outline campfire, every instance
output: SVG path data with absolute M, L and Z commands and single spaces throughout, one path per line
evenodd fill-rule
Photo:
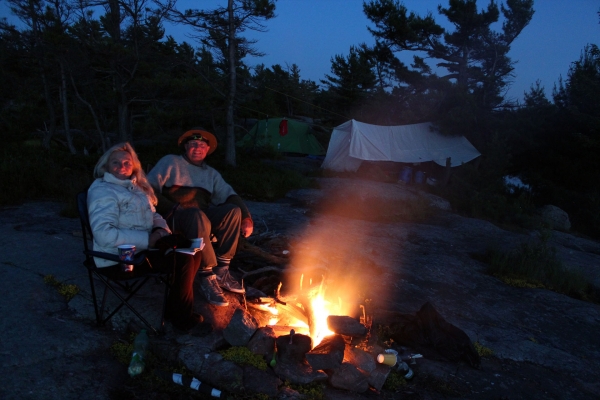
M 341 236 L 327 225 L 311 225 L 310 233 L 292 245 L 292 257 L 284 272 L 279 277 L 279 281 L 270 282 L 270 289 L 262 291 L 270 296 L 248 301 L 248 306 L 265 314 L 257 317 L 261 326 L 271 326 L 277 336 L 288 334 L 293 329 L 295 333 L 310 336 L 313 348 L 318 346 L 324 338 L 335 333 L 328 327 L 327 320 L 329 316 L 348 316 L 367 324 L 367 316 L 365 310 L 365 302 L 367 295 L 364 290 L 369 287 L 369 275 L 377 272 L 377 266 L 356 252 L 358 246 L 350 235 Z M 263 268 L 281 272 L 278 268 Z M 278 282 L 278 287 L 272 289 Z
M 280 378 L 296 383 L 308 383 L 326 380 L 329 374 L 329 381 L 332 386 L 358 392 L 364 392 L 370 385 L 380 391 L 390 370 L 390 366 L 381 364 L 378 368 L 375 356 L 366 350 L 366 342 L 370 339 L 371 318 L 367 315 L 364 304 L 358 305 L 346 299 L 353 294 L 350 286 L 328 284 L 327 275 L 322 275 L 317 281 L 301 272 L 296 280 L 291 280 L 289 284 L 296 287 L 285 290 L 286 294 L 282 294 L 285 288 L 280 281 L 273 297 L 247 300 L 247 308 L 261 326 L 260 333 L 254 336 L 255 344 L 248 345 L 256 354 L 264 354 L 269 364 Z M 275 346 L 267 344 L 269 340 L 260 339 L 274 334 Z M 349 316 L 357 309 L 362 312 L 359 318 Z M 345 298 L 339 294 L 346 294 Z M 378 352 L 383 350 L 372 350 Z
M 362 253 L 365 249 L 359 241 L 362 236 L 351 232 L 364 232 L 370 227 L 363 227 L 341 236 L 330 224 L 315 223 L 310 225 L 310 232 L 299 240 L 289 243 L 275 242 L 276 248 L 269 246 L 272 254 L 291 254 L 291 258 L 285 261 L 285 269 L 272 264 L 280 264 L 277 259 L 270 259 L 271 265 L 244 271 L 242 278 L 252 277 L 249 286 L 257 291 L 261 297 L 250 294 L 244 302 L 245 309 L 253 318 L 244 318 L 240 312 L 235 315 L 225 331 L 228 342 L 233 343 L 245 334 L 252 337 L 247 345 L 254 354 L 261 354 L 279 379 L 300 384 L 327 381 L 333 387 L 364 393 L 369 387 L 380 390 L 392 366 L 377 362 L 377 358 L 384 350 L 371 333 L 372 318 L 369 314 L 370 291 L 376 288 L 378 296 L 385 297 L 384 288 L 374 285 L 385 272 L 381 266 Z M 377 250 L 369 249 L 372 255 Z
M 318 285 L 310 277 L 305 284 L 305 274 L 301 273 L 299 279 L 298 292 L 282 295 L 282 283 L 280 283 L 273 297 L 264 297 L 247 302 L 247 306 L 261 314 L 257 319 L 261 321 L 261 325 L 272 327 L 277 336 L 289 334 L 291 330 L 296 334 L 301 334 L 310 336 L 313 348 L 319 345 L 325 338 L 334 334 L 328 325 L 328 316 L 342 316 L 347 314 L 353 306 L 344 304 L 343 298 L 337 295 L 335 301 L 328 297 L 326 291 L 326 279 L 323 274 Z M 362 311 L 360 322 L 366 325 L 368 321 L 363 304 L 359 306 Z

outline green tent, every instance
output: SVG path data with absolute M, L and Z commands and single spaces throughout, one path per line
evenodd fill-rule
M 271 118 L 264 120 L 259 120 L 241 140 L 236 145 L 248 148 L 269 146 L 281 152 L 322 156 L 326 154 L 324 147 L 319 143 L 313 133 L 310 125 L 304 122 L 283 118 Z

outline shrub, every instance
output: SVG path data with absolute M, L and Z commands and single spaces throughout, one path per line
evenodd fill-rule
M 54 148 L 47 150 L 25 143 L 14 143 L 5 146 L 1 153 L 0 172 L 4 178 L 0 182 L 0 205 L 20 204 L 26 201 L 45 199 L 60 201 L 66 204 L 61 214 L 68 217 L 77 217 L 75 198 L 77 193 L 87 188 L 93 181 L 92 172 L 100 155 L 73 155 L 66 151 Z M 287 170 L 263 163 L 258 159 L 240 156 L 240 160 L 236 168 L 225 166 L 223 153 L 218 151 L 208 159 L 210 165 L 216 167 L 241 196 L 252 200 L 271 201 L 281 198 L 291 189 L 312 186 L 312 180 L 299 172 Z M 154 165 L 161 157 L 169 153 L 179 154 L 175 147 L 154 146 L 135 146 L 144 167 Z
M 242 160 L 236 168 L 225 166 L 218 168 L 224 178 L 236 191 L 240 195 L 245 198 L 258 201 L 271 201 L 285 197 L 286 193 L 295 188 L 302 188 L 311 186 L 311 180 L 298 172 L 275 167 L 264 163 L 259 160 Z
M 17 204 L 30 200 L 43 199 L 49 199 L 61 201 L 74 201 L 75 194 L 89 185 L 92 180 L 92 169 L 96 162 L 95 157 L 79 155 L 72 155 L 67 152 L 55 149 L 46 150 L 24 144 L 12 144 L 5 147 L 2 153 L 2 159 L 0 163 L 0 173 L 4 177 L 0 182 L 0 205 Z
M 515 227 L 529 229 L 536 229 L 540 227 L 539 222 L 535 215 L 535 207 L 532 196 L 529 192 L 522 190 L 517 190 L 510 194 L 505 187 L 502 175 L 481 174 L 471 165 L 465 165 L 453 173 L 450 184 L 444 187 L 436 187 L 429 189 L 434 193 L 447 199 L 458 213 L 475 218 L 483 219 L 507 227 Z
M 598 298 L 596 291 L 580 272 L 572 270 L 563 265 L 562 261 L 556 256 L 556 249 L 547 244 L 551 234 L 543 231 L 539 234 L 538 241 L 531 243 L 522 243 L 516 251 L 503 253 L 495 250 L 489 250 L 486 258 L 489 265 L 487 272 L 492 275 L 497 277 L 506 283 L 516 287 L 545 288 L 579 299 L 597 302 Z

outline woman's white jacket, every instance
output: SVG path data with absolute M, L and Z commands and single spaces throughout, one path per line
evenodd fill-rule
M 121 180 L 106 171 L 103 178 L 96 179 L 89 188 L 87 202 L 88 210 L 93 237 L 93 249 L 97 251 L 118 254 L 117 246 L 124 244 L 131 244 L 136 246 L 136 251 L 141 251 L 148 248 L 149 236 L 153 227 L 160 227 L 170 232 L 166 222 L 155 210 L 148 197 L 135 183 L 135 178 L 131 180 Z M 95 262 L 98 267 L 105 267 L 116 264 L 112 261 L 95 258 Z

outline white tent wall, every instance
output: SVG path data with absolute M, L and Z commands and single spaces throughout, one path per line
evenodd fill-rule
M 450 158 L 452 167 L 459 166 L 481 155 L 476 149 L 464 136 L 456 137 L 447 137 L 433 130 L 431 123 L 425 123 L 397 126 L 382 126 L 366 124 L 354 120 L 350 120 L 334 128 L 322 168 L 337 171 L 357 171 L 363 161 L 389 161 L 407 163 L 415 163 L 432 161 L 442 166 L 446 166 L 446 159 Z
M 322 168 L 335 170 L 336 171 L 356 171 L 361 166 L 362 160 L 354 158 L 349 155 L 350 151 L 352 120 L 351 120 L 334 128 L 330 140 L 327 151 L 326 156 L 322 165 Z

